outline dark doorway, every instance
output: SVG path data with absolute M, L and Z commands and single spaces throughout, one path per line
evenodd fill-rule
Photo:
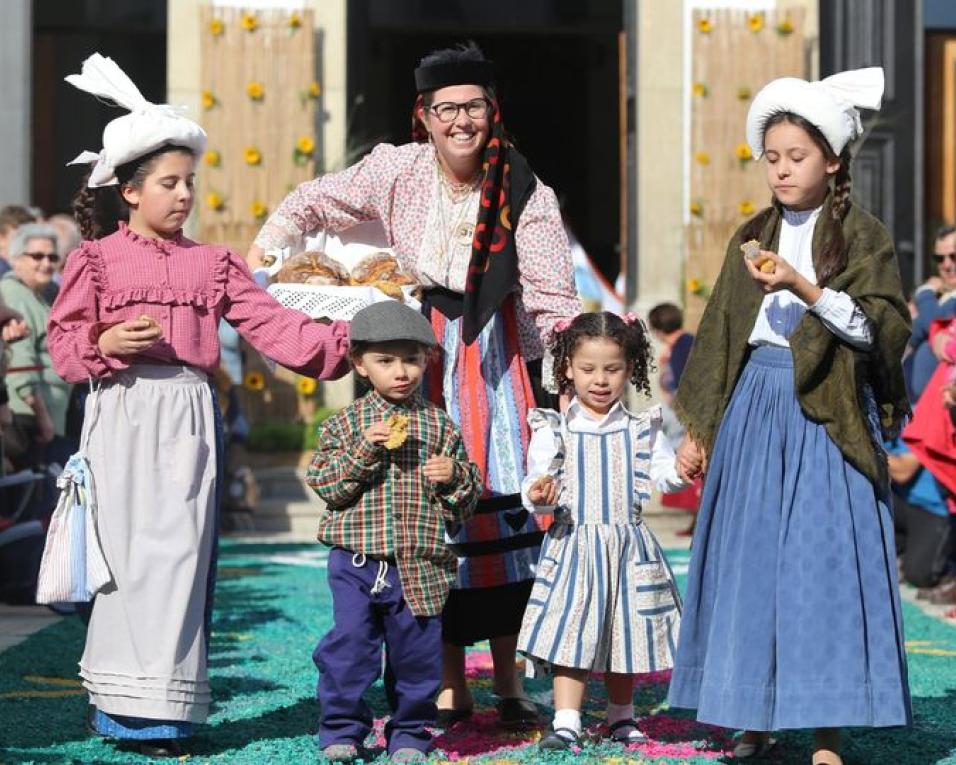
M 48 214 L 69 211 L 70 201 L 88 167 L 65 165 L 83 150 L 99 151 L 102 147 L 102 132 L 107 122 L 126 112 L 97 102 L 93 96 L 80 91 L 63 81 L 66 75 L 79 72 L 82 61 L 95 51 L 112 58 L 129 76 L 148 100 L 161 103 L 166 99 L 166 33 L 167 3 L 163 0 L 125 0 L 121 3 L 98 0 L 44 0 L 33 4 L 34 23 L 33 68 L 33 200 Z
M 853 165 L 853 196 L 868 210 L 883 221 L 894 238 L 903 281 L 907 290 L 921 282 L 927 266 L 923 227 L 923 35 L 922 2 L 900 3 L 885 0 L 836 0 L 821 4 L 820 27 L 821 77 L 843 70 L 869 66 L 883 66 L 886 82 L 882 108 Z
M 620 195 L 618 37 L 622 24 L 622 0 L 603 0 L 587 3 L 547 0 L 526 3 L 506 0 L 423 2 L 419 0 L 353 0 L 349 3 L 348 88 L 351 107 L 349 134 L 351 151 L 362 153 L 377 142 L 406 143 L 409 139 L 414 98 L 413 69 L 427 52 L 470 39 L 478 43 L 496 66 L 499 99 L 505 124 L 537 175 L 559 195 L 571 227 L 601 271 L 613 281 L 619 270 Z

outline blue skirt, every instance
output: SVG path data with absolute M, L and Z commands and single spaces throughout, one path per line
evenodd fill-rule
M 790 349 L 755 348 L 736 387 L 720 427 L 709 465 L 693 543 L 681 632 L 669 696 L 671 706 L 696 709 L 700 721 L 725 727 L 763 731 L 799 728 L 906 725 L 912 722 L 896 570 L 892 516 L 886 493 L 846 461 L 824 429 L 804 416 L 795 394 Z

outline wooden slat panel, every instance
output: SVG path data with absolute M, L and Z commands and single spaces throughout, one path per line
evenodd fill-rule
M 693 215 L 687 228 L 688 256 L 685 271 L 685 324 L 692 329 L 697 325 L 706 300 L 690 293 L 686 284 L 695 278 L 707 287 L 712 286 L 723 260 L 727 243 L 736 228 L 751 216 L 741 211 L 741 205 L 748 202 L 757 212 L 769 203 L 770 195 L 762 163 L 741 161 L 736 152 L 746 142 L 745 121 L 752 98 L 768 81 L 784 76 L 806 77 L 806 59 L 804 53 L 804 12 L 801 7 L 757 14 L 728 9 L 694 11 L 691 36 L 692 76 L 690 200 L 693 209 L 699 205 L 699 214 Z M 793 26 L 790 34 L 779 34 L 777 26 L 785 22 Z M 754 31 L 750 23 L 753 16 L 762 19 L 761 29 Z

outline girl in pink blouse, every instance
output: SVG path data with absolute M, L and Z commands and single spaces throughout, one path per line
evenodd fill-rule
M 83 440 L 97 495 L 96 532 L 114 581 L 95 596 L 80 673 L 95 711 L 92 722 L 97 733 L 119 739 L 151 756 L 179 755 L 181 739 L 207 717 L 210 699 L 206 660 L 215 550 L 217 461 L 222 427 L 208 377 L 219 365 L 218 322 L 223 317 L 258 350 L 299 373 L 328 379 L 346 372 L 347 324 L 318 325 L 301 313 L 283 308 L 256 285 L 242 258 L 222 247 L 197 243 L 182 236 L 182 226 L 193 206 L 195 158 L 205 149 L 203 129 L 165 105 L 149 104 L 113 62 L 95 54 L 70 81 L 79 88 L 111 99 L 132 112 L 111 122 L 104 131 L 104 150 L 79 157 L 94 166 L 74 204 L 85 241 L 70 256 L 58 298 L 50 315 L 48 342 L 55 370 L 69 382 L 100 381 L 99 390 L 88 398 Z

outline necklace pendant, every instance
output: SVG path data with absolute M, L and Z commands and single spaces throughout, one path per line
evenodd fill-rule
M 463 222 L 457 226 L 454 232 L 454 236 L 458 244 L 465 245 L 471 243 L 474 235 L 475 225 L 472 223 Z

